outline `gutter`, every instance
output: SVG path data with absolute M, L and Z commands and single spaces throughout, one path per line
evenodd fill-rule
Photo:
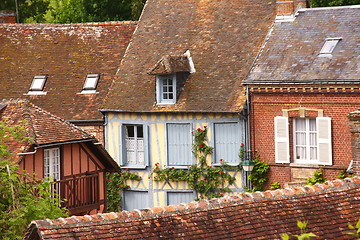
M 32 152 L 19 153 L 17 154 L 18 156 L 31 155 L 36 153 L 38 148 L 44 148 L 53 146 L 57 146 L 62 145 L 75 143 L 92 142 L 97 141 L 94 139 L 85 139 L 81 140 L 67 141 L 66 142 L 54 143 L 49 144 L 39 145 L 36 147 L 34 147 L 34 151 Z M 93 144 L 96 145 L 96 142 Z

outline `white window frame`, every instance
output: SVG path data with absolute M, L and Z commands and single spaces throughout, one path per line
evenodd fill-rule
M 331 54 L 336 47 L 338 43 L 342 38 L 338 37 L 340 38 L 328 38 L 326 39 L 322 48 L 320 52 L 320 54 Z
M 293 118 L 293 147 L 294 163 L 315 164 L 319 162 L 318 156 L 319 158 L 318 139 L 318 130 L 316 127 L 316 130 L 311 132 L 310 127 L 310 120 L 314 120 L 315 121 L 315 125 L 317 128 L 316 118 Z M 296 137 L 298 132 L 302 132 L 305 133 L 305 144 L 299 147 L 305 147 L 306 155 L 305 159 L 298 159 L 297 156 L 297 147 L 300 145 L 297 145 L 296 141 Z M 306 130 L 302 131 L 296 129 L 296 122 L 301 119 L 305 120 L 305 129 Z M 316 144 L 314 145 L 310 145 L 310 137 L 311 133 L 316 135 Z M 311 148 L 316 148 L 316 159 L 310 159 L 311 157 Z
M 50 177 L 55 181 L 57 181 L 61 180 L 61 163 L 60 148 L 51 148 L 47 149 L 44 149 L 44 178 L 49 177 Z
M 47 76 L 45 75 L 35 75 L 33 79 L 29 90 L 27 94 L 30 95 L 43 95 L 47 93 L 43 91 L 47 80 Z
M 176 74 L 172 74 L 170 75 L 157 75 L 156 78 L 156 88 L 157 104 L 175 104 L 177 99 L 176 92 L 177 94 L 176 79 Z M 164 80 L 171 80 L 172 90 L 172 92 L 165 92 L 168 94 L 172 94 L 173 98 L 164 98 L 164 93 L 163 89 L 164 85 Z
M 120 134 L 121 138 L 120 150 L 121 154 L 121 160 L 120 164 L 122 168 L 129 168 L 142 169 L 146 168 L 147 165 L 148 167 L 148 129 L 146 125 L 142 124 L 123 123 L 121 126 Z M 127 144 L 129 144 L 129 139 L 127 139 L 127 127 L 134 127 L 134 136 L 133 138 L 135 146 L 135 163 L 129 163 L 128 154 Z M 137 132 L 140 125 L 143 129 L 143 137 L 142 139 L 138 139 Z M 143 152 L 143 160 L 140 164 L 139 157 L 139 152 Z M 142 150 L 140 149 L 139 151 L 138 145 L 140 140 L 142 140 Z
M 82 93 L 96 93 L 96 90 L 100 76 L 100 74 L 87 74 L 83 87 L 81 94 Z

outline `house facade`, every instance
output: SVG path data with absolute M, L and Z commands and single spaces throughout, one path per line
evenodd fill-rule
M 352 159 L 351 148 L 351 138 L 348 114 L 358 109 L 360 105 L 359 36 L 360 6 L 347 6 L 345 7 L 315 8 L 311 9 L 305 8 L 298 10 L 292 15 L 282 15 L 277 17 L 262 47 L 254 64 L 244 83 L 248 90 L 250 114 L 251 137 L 251 148 L 256 151 L 270 166 L 270 182 L 286 183 L 303 181 L 312 175 L 314 171 L 321 169 L 327 179 L 335 179 L 342 171 L 347 170 Z
M 131 37 L 137 22 L 105 22 L 103 23 L 54 24 L 26 24 L 0 23 L 0 83 L 0 99 L 19 98 L 26 98 L 38 106 L 80 127 L 97 138 L 101 142 L 103 142 L 103 116 L 98 110 L 102 104 Z
M 247 113 L 244 108 L 246 99 L 245 91 L 242 82 L 258 51 L 275 16 L 275 3 L 259 1 L 205 1 L 193 0 L 189 1 L 149 0 L 145 5 L 143 12 L 105 101 L 102 111 L 105 117 L 105 129 L 106 149 L 122 168 L 138 173 L 144 180 L 129 182 L 130 188 L 123 193 L 123 209 L 131 209 L 165 205 L 191 201 L 198 196 L 185 182 L 155 181 L 151 171 L 156 166 L 163 168 L 186 169 L 190 166 L 198 163 L 192 154 L 193 131 L 198 128 L 202 129 L 207 128 L 207 143 L 214 148 L 213 154 L 207 158 L 207 165 L 214 167 L 220 165 L 222 159 L 231 165 L 238 165 L 240 161 L 238 156 L 241 144 L 246 144 L 247 134 Z M 229 173 L 238 180 L 229 187 L 234 193 L 243 191 L 242 173 L 237 171 Z
M 74 125 L 67 122 L 32 104 L 25 100 L 13 99 L 15 100 L 4 100 L 0 102 L 0 119 L 6 121 L 9 126 L 23 126 L 25 129 L 24 135 L 30 138 L 30 143 L 19 143 L 12 141 L 7 143 L 9 150 L 13 153 L 15 162 L 19 165 L 21 170 L 25 170 L 29 173 L 33 173 L 35 178 L 43 179 L 48 177 L 53 179 L 55 182 L 53 191 L 59 194 L 59 198 L 67 200 L 62 205 L 67 208 L 72 215 L 80 215 L 100 212 L 104 212 L 106 208 L 106 173 L 115 171 L 120 172 L 120 169 L 101 144 L 93 137 Z

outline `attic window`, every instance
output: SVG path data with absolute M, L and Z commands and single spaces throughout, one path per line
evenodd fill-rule
M 170 75 L 158 75 L 157 78 L 157 103 L 164 104 L 175 104 L 176 100 L 176 77 L 175 73 Z
M 327 38 L 320 52 L 320 54 L 331 54 L 340 40 L 342 39 L 340 38 Z
M 96 89 L 100 75 L 101 74 L 88 74 L 85 81 L 82 91 L 82 93 L 95 93 L 96 91 Z
M 45 89 L 44 88 L 47 78 L 47 76 L 45 75 L 36 75 L 38 76 L 34 76 L 34 77 L 29 90 L 27 94 L 28 95 L 43 95 L 47 93 L 42 91 Z
M 34 76 L 30 89 L 30 91 L 43 91 L 45 83 L 47 79 L 47 76 L 43 75 L 39 76 Z

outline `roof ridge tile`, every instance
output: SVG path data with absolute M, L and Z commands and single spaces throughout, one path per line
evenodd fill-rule
M 78 225 L 87 224 L 92 222 L 124 220 L 127 220 L 139 218 L 149 218 L 158 216 L 160 214 L 173 214 L 188 210 L 204 209 L 207 208 L 224 206 L 235 202 L 242 203 L 281 198 L 289 198 L 301 195 L 312 195 L 318 193 L 325 193 L 331 190 L 342 189 L 356 185 L 360 185 L 360 177 L 356 176 L 351 178 L 346 178 L 342 180 L 338 179 L 322 183 L 318 183 L 314 185 L 307 185 L 300 187 L 291 187 L 283 189 L 269 190 L 262 192 L 255 192 L 251 193 L 247 192 L 219 198 L 214 198 L 210 200 L 204 199 L 199 201 L 166 206 L 141 209 L 135 209 L 131 211 L 127 211 L 115 212 L 81 216 L 72 216 L 68 218 L 63 218 L 52 220 L 49 219 L 32 221 L 31 224 L 41 225 L 42 228 L 48 228 L 55 225 Z

